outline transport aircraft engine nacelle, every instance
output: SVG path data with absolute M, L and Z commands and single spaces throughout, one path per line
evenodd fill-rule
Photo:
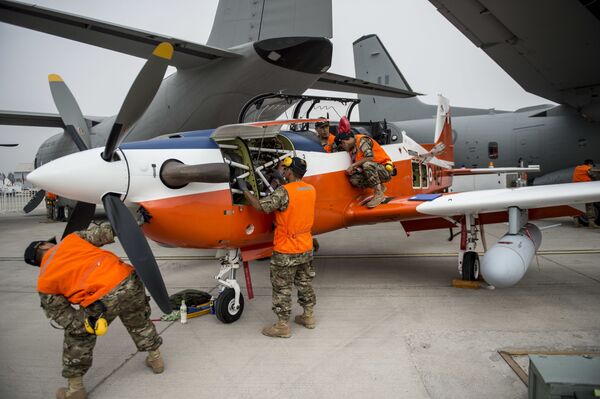
M 535 254 L 541 243 L 542 236 L 538 227 L 528 223 L 515 235 L 507 234 L 502 237 L 484 256 L 481 266 L 481 272 L 486 282 L 496 287 L 502 288 L 512 286 L 521 280 L 526 272 Z

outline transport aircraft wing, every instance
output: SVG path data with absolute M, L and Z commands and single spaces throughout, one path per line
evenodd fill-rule
M 214 47 L 199 44 L 159 34 L 113 24 L 81 16 L 18 2 L 4 0 L 0 0 L 0 21 L 14 25 L 77 41 L 145 59 L 160 42 L 170 42 L 174 48 L 174 55 L 169 65 L 182 69 L 192 68 L 202 65 L 217 59 L 239 57 L 238 54 Z
M 423 94 L 407 90 L 394 87 L 377 84 L 360 79 L 332 73 L 326 72 L 313 84 L 312 89 L 324 90 L 354 93 L 360 94 L 402 98 L 414 97 Z
M 562 104 L 570 105 L 593 120 L 600 120 L 600 100 L 597 95 L 600 90 L 600 39 L 600 6 L 595 1 L 556 1 L 534 0 L 527 1 L 459 0 L 430 0 L 440 13 L 478 47 L 488 55 L 527 91 Z
M 0 125 L 25 126 L 48 127 L 65 128 L 62 118 L 59 114 L 51 113 L 36 113 L 32 112 L 10 111 L 0 110 Z M 106 117 L 99 117 L 85 116 L 84 119 L 93 126 L 101 122 Z

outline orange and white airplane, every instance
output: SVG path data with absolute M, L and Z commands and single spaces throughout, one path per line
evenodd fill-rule
M 600 200 L 600 182 L 595 182 L 456 193 L 446 193 L 454 174 L 520 171 L 512 168 L 474 170 L 454 169 L 451 120 L 448 100 L 440 97 L 433 145 L 419 145 L 404 134 L 402 142 L 382 146 L 398 172 L 387 185 L 386 201 L 372 210 L 363 206 L 373 193 L 351 186 L 345 172 L 351 162 L 347 152 L 326 153 L 322 148 L 316 135 L 309 131 L 294 131 L 295 124 L 307 124 L 317 120 L 274 121 L 222 126 L 216 129 L 175 134 L 146 141 L 121 144 L 122 136 L 108 138 L 113 145 L 80 152 L 56 160 L 35 170 L 27 178 L 36 186 L 79 201 L 64 234 L 89 225 L 96 205 L 102 203 L 123 247 L 153 297 L 164 312 L 170 312 L 166 290 L 154 258 L 128 207 L 138 209 L 138 221 L 145 236 L 163 245 L 176 247 L 220 249 L 221 269 L 216 278 L 222 289 L 215 303 L 216 315 L 224 322 L 237 321 L 243 310 L 243 298 L 235 274 L 242 263 L 247 273 L 247 261 L 271 255 L 274 217 L 257 211 L 247 203 L 237 185 L 236 178 L 245 178 L 255 195 L 264 196 L 271 192 L 270 177 L 280 160 L 292 155 L 304 158 L 309 166 L 304 180 L 316 188 L 317 195 L 313 233 L 317 235 L 345 227 L 398 220 L 407 232 L 453 227 L 462 229 L 458 269 L 464 280 L 478 279 L 480 263 L 476 248 L 483 224 L 508 221 L 508 233 L 486 253 L 481 263 L 482 275 L 488 283 L 498 287 L 513 286 L 523 277 L 541 241 L 540 229 L 527 221 L 541 218 L 582 214 L 576 206 Z M 246 273 L 248 293 L 252 298 L 250 274 Z M 282 130 L 288 124 L 292 130 Z

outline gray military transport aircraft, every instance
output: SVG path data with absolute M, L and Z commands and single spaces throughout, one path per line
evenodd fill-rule
M 525 164 L 538 164 L 544 175 L 535 177 L 534 184 L 571 182 L 573 167 L 588 159 L 600 160 L 600 2 L 544 0 L 514 1 L 477 0 L 430 0 L 442 15 L 488 55 L 527 91 L 558 103 L 528 107 L 511 112 L 497 110 L 453 107 L 452 111 L 455 140 L 455 161 L 457 166 L 484 167 L 491 161 L 496 166 L 516 166 L 521 159 Z M 404 130 L 415 140 L 422 143 L 427 141 L 435 122 L 436 106 L 422 103 L 418 98 L 390 99 L 368 95 L 359 95 L 361 102 L 359 107 L 362 120 L 387 120 L 397 139 L 401 137 L 400 131 Z M 356 77 L 412 91 L 410 86 L 377 36 L 368 34 L 353 42 Z
M 240 109 L 250 100 L 260 94 L 277 92 L 302 93 L 308 88 L 399 97 L 410 97 L 416 94 L 407 90 L 390 87 L 327 72 L 331 64 L 332 50 L 332 0 L 220 0 L 207 46 L 153 33 L 129 28 L 33 5 L 5 0 L 0 0 L 0 22 L 3 22 L 143 58 L 149 57 L 155 47 L 163 41 L 172 44 L 174 51 L 168 63 L 178 70 L 158 84 L 155 91 L 143 91 L 142 87 L 155 85 L 142 71 L 134 83 L 119 113 L 127 116 L 123 127 L 118 117 L 84 117 L 73 95 L 58 74 L 49 76 L 51 90 L 59 115 L 4 111 L 0 111 L 0 124 L 61 127 L 66 130 L 46 140 L 36 154 L 35 167 L 70 153 L 104 145 L 112 128 L 125 128 L 125 142 L 144 140 L 169 133 L 204 129 L 239 122 Z M 37 197 L 26 207 L 26 211 L 34 209 L 44 197 L 41 190 Z M 136 102 L 135 97 L 144 97 Z

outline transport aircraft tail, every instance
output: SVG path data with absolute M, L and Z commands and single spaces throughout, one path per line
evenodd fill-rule
M 332 38 L 332 0 L 258 0 L 250 1 L 228 0 L 220 0 L 218 6 L 211 33 L 208 40 L 207 45 L 225 49 L 249 42 L 272 38 L 297 36 L 320 37 Z
M 370 82 L 383 84 L 402 89 L 413 91 L 383 44 L 377 35 L 371 34 L 357 39 L 353 44 L 356 77 Z M 360 120 L 380 121 L 385 119 L 389 121 L 401 121 L 419 119 L 433 119 L 436 114 L 436 106 L 423 103 L 417 97 L 407 98 L 396 98 L 367 95 L 359 95 L 360 102 L 359 106 Z M 489 114 L 490 110 L 484 109 L 453 107 L 453 116 L 479 115 Z

